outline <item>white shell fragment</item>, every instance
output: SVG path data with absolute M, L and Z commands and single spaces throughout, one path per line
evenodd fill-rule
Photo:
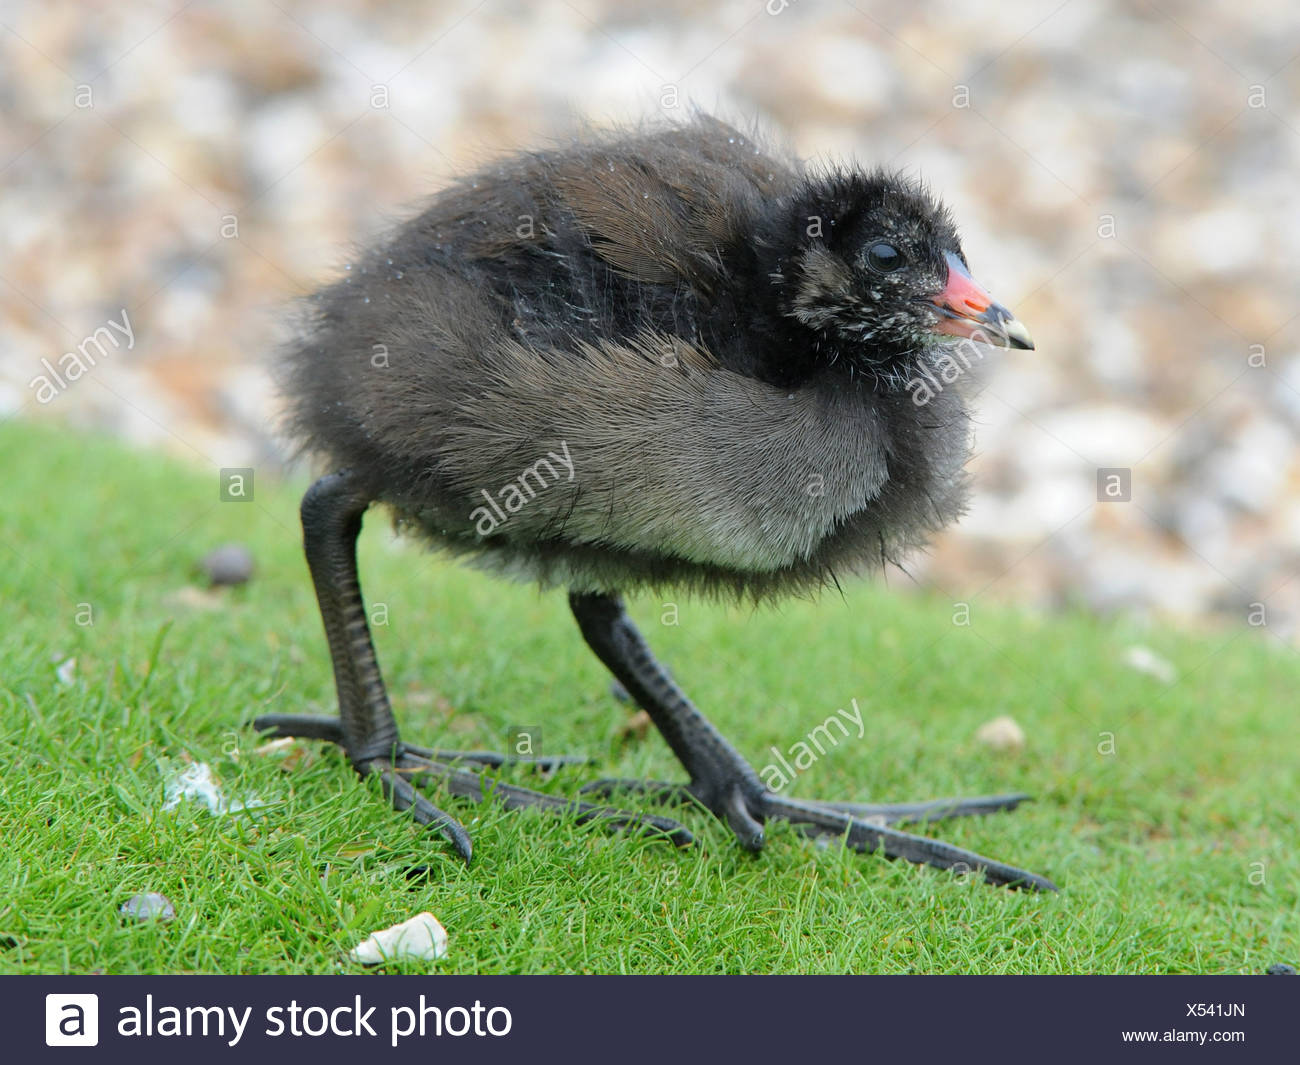
M 1125 652 L 1124 663 L 1133 669 L 1153 677 L 1165 684 L 1172 684 L 1177 678 L 1177 671 L 1172 663 L 1148 648 L 1136 644 Z
M 985 723 L 976 731 L 975 738 L 978 742 L 993 750 L 1003 752 L 1013 752 L 1021 750 L 1024 746 L 1026 737 L 1024 731 L 1014 719 L 1006 715 L 1001 715 Z
M 349 959 L 360 964 L 372 965 L 394 960 L 435 960 L 446 956 L 448 948 L 448 933 L 436 917 L 426 911 L 408 920 L 370 935 L 348 954 Z
M 135 894 L 121 906 L 119 911 L 122 916 L 141 921 L 171 921 L 176 917 L 173 905 L 165 895 L 155 892 Z
M 175 810 L 184 800 L 196 800 L 203 803 L 214 814 L 220 815 L 264 805 L 264 801 L 258 798 L 251 798 L 246 801 L 227 799 L 207 763 L 198 762 L 187 766 L 167 783 L 164 810 Z
M 63 660 L 56 668 L 56 676 L 60 684 L 67 686 L 72 685 L 75 681 L 76 669 L 77 661 L 75 657 L 70 657 Z

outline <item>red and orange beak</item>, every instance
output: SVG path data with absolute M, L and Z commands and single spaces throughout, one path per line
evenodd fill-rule
M 954 253 L 947 253 L 948 276 L 945 288 L 932 300 L 943 315 L 933 328 L 937 332 L 1005 348 L 1034 349 L 1034 343 L 1027 329 L 1009 310 L 997 302 L 973 279 L 960 259 Z

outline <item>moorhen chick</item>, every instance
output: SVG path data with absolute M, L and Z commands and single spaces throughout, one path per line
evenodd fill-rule
M 305 549 L 333 661 L 340 716 L 263 715 L 258 730 L 339 742 L 360 774 L 377 773 L 393 806 L 440 830 L 466 860 L 472 848 L 464 828 L 414 787 L 423 780 L 479 801 L 491 792 L 511 807 L 534 806 L 691 842 L 679 823 L 490 781 L 464 767 L 500 759 L 418 748 L 401 740 L 369 635 L 354 551 L 365 510 L 376 502 L 389 506 L 401 526 L 495 574 L 565 588 L 585 641 L 653 721 L 686 770 L 690 783 L 602 781 L 584 790 L 605 798 L 620 788 L 657 800 L 694 798 L 727 823 L 745 848 L 759 850 L 767 818 L 920 864 L 976 871 L 992 883 L 1053 890 L 1041 877 L 890 825 L 1015 808 L 1023 794 L 897 805 L 806 801 L 778 793 L 710 723 L 654 657 L 624 608 L 620 592 L 671 587 L 756 600 L 815 590 L 892 560 L 962 513 L 969 442 L 968 414 L 956 383 L 984 344 L 1032 348 L 1027 330 L 971 279 L 952 218 L 926 189 L 896 173 L 804 165 L 709 116 L 587 137 L 562 148 L 516 154 L 454 183 L 310 301 L 302 332 L 279 360 L 291 435 L 329 465 L 301 502 Z

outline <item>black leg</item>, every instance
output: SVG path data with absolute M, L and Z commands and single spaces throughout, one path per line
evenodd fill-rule
M 619 597 L 599 594 L 571 593 L 569 602 L 586 641 L 634 699 L 649 715 L 690 776 L 690 792 L 729 824 L 743 846 L 755 852 L 763 847 L 764 833 L 760 808 L 765 789 L 757 774 L 690 701 L 656 660 L 626 613 Z
M 600 820 L 611 828 L 633 828 L 666 834 L 678 844 L 690 843 L 689 832 L 667 818 L 647 817 L 482 780 L 475 774 L 442 763 L 437 752 L 403 745 L 387 696 L 368 627 L 356 563 L 355 546 L 371 496 L 349 473 L 343 472 L 322 478 L 309 489 L 301 505 L 305 550 L 330 651 L 339 703 L 338 719 L 309 715 L 268 714 L 254 721 L 254 727 L 277 735 L 321 739 L 341 744 L 359 774 L 379 773 L 385 793 L 397 810 L 410 810 L 420 823 L 436 827 L 467 862 L 473 852 L 468 834 L 454 818 L 438 809 L 413 787 L 411 776 L 442 781 L 453 794 L 481 800 L 493 791 L 510 807 L 531 807 L 574 814 L 581 820 Z M 506 760 L 487 752 L 472 752 L 468 760 L 483 764 L 498 764 Z M 564 759 L 550 759 L 551 764 L 563 764 Z
M 588 644 L 654 722 L 690 776 L 690 784 L 679 786 L 651 783 L 639 789 L 657 799 L 673 799 L 689 794 L 729 824 L 744 847 L 755 851 L 764 844 L 763 821 L 770 816 L 791 822 L 809 834 L 842 837 L 849 846 L 866 853 L 881 849 L 886 856 L 942 868 L 981 872 L 990 883 L 1056 891 L 1048 879 L 949 845 L 887 827 L 887 820 L 932 819 L 946 811 L 947 816 L 980 813 L 1012 808 L 1026 797 L 1017 795 L 894 806 L 818 803 L 786 798 L 767 789 L 753 769 L 700 712 L 660 666 L 615 595 L 576 593 L 570 595 L 571 609 Z M 622 783 L 598 782 L 597 789 L 608 791 Z

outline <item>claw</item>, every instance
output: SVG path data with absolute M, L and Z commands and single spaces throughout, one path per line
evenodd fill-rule
M 459 822 L 436 807 L 391 765 L 376 765 L 372 763 L 367 769 L 380 775 L 384 792 L 395 809 L 399 811 L 410 810 L 417 821 L 424 825 L 436 827 L 468 865 L 472 857 L 472 842 L 467 832 Z

